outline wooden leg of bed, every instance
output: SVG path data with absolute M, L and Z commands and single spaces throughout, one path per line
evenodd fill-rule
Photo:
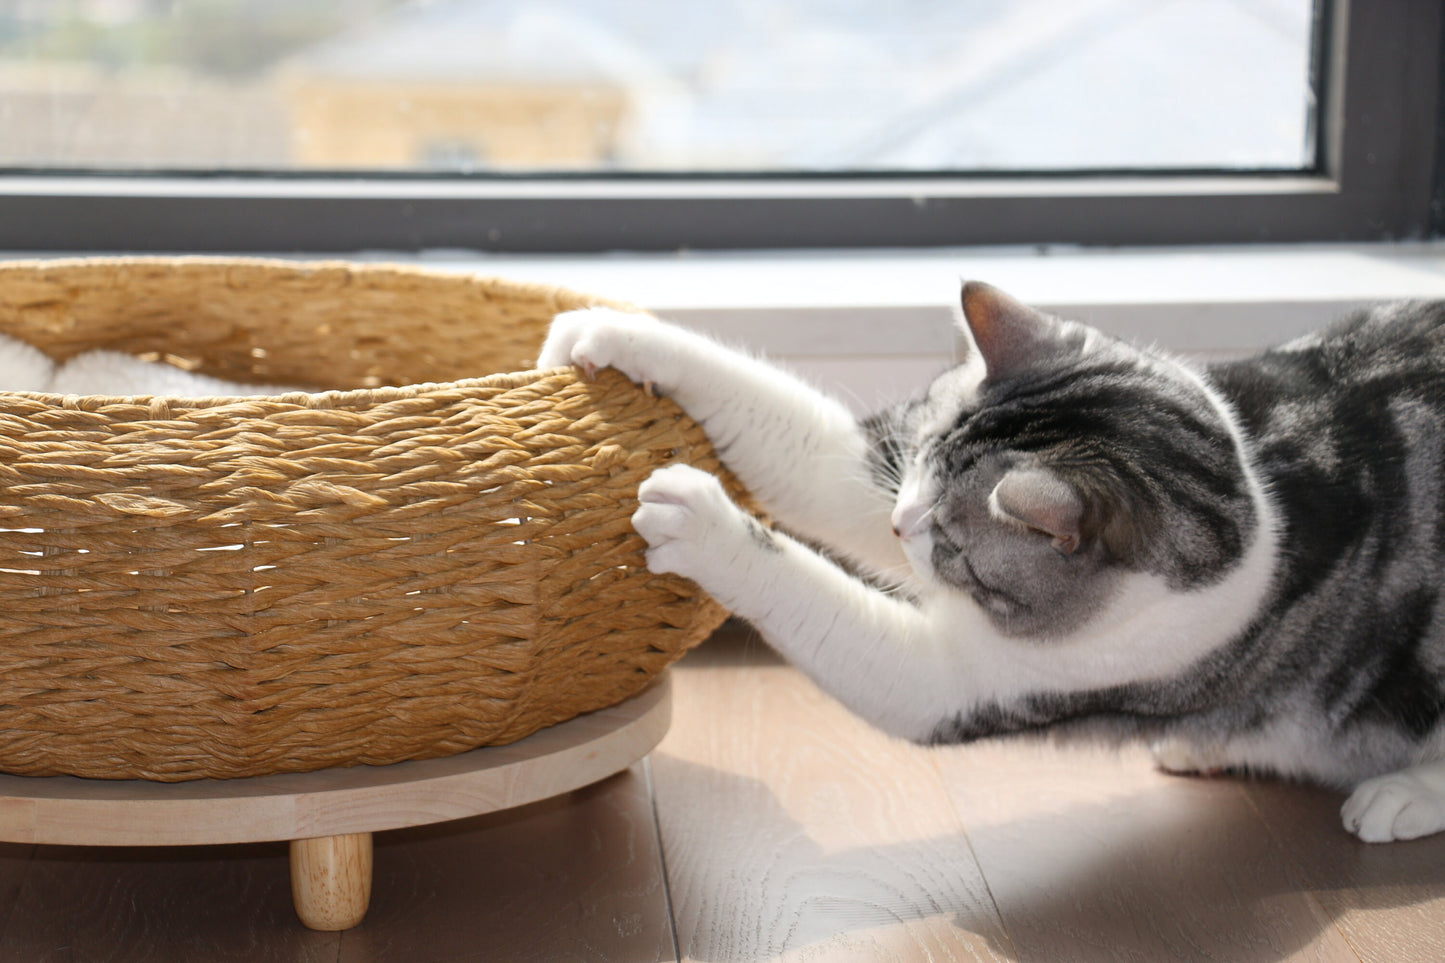
M 369 905 L 372 876 L 372 837 L 370 833 L 355 834 L 296 840 L 290 842 L 290 870 L 294 904 L 301 921 L 312 930 L 335 931 L 351 928 L 361 922 Z

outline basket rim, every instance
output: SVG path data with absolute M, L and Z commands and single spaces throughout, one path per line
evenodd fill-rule
M 393 261 L 360 261 L 341 258 L 299 259 L 265 256 L 189 255 L 115 255 L 0 259 L 0 292 L 9 277 L 53 270 L 95 269 L 99 273 L 131 267 L 192 269 L 238 267 L 296 276 L 340 272 L 350 275 L 378 278 L 393 276 L 422 277 L 439 282 L 471 286 L 510 297 L 545 299 L 561 298 L 638 313 L 648 313 L 634 304 L 581 292 L 568 287 L 532 281 L 520 281 L 478 271 L 454 271 Z M 548 369 L 533 368 L 487 374 L 473 378 L 349 389 L 298 390 L 272 395 L 177 396 L 173 395 L 76 395 L 0 389 L 0 409 L 6 396 L 39 400 L 53 407 L 77 407 L 88 409 L 113 405 L 147 404 L 161 398 L 171 407 L 198 410 L 263 400 L 288 401 L 310 409 L 357 409 L 450 391 L 514 389 L 538 379 L 540 375 L 574 370 L 567 366 Z
M 372 261 L 334 257 L 314 259 L 264 255 L 218 255 L 214 254 L 144 255 L 125 254 L 52 257 L 0 257 L 0 273 L 51 269 L 149 267 L 246 267 L 301 275 L 337 271 L 354 274 L 383 276 L 388 274 L 420 276 L 439 280 L 460 281 L 522 293 L 558 292 L 589 298 L 595 297 L 564 286 L 534 281 L 523 281 L 472 270 L 453 270 L 392 260 Z

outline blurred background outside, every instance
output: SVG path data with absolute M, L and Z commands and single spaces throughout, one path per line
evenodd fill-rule
M 0 0 L 0 168 L 217 171 L 554 172 L 953 172 L 1103 170 L 1300 170 L 1314 164 L 1310 0 L 709 0 L 164 0 Z

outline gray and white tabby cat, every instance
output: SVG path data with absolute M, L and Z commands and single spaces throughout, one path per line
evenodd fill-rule
M 843 554 L 901 591 L 883 592 L 786 534 L 768 531 L 732 503 L 714 477 L 686 466 L 663 467 L 642 486 L 633 525 L 649 544 L 648 567 L 688 577 L 760 630 L 767 641 L 853 711 L 890 733 L 930 744 L 1050 728 L 1152 740 L 1161 766 L 1172 771 L 1238 770 L 1309 779 L 1352 791 L 1342 811 L 1346 827 L 1368 842 L 1419 837 L 1445 827 L 1445 304 L 1399 304 L 1375 310 L 1247 360 L 1198 368 L 1033 310 L 984 284 L 963 287 L 961 327 L 971 346 L 966 362 L 936 379 L 921 398 L 859 423 L 838 403 L 775 368 L 655 319 L 608 310 L 569 312 L 555 319 L 539 364 L 614 367 L 672 397 L 706 429 L 726 463 L 785 528 Z

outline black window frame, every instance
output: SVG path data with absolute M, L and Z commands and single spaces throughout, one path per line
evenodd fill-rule
M 1130 172 L 1020 175 L 415 177 L 347 174 L 164 175 L 14 171 L 0 174 L 0 249 L 14 251 L 297 252 L 461 250 L 522 253 L 633 250 L 907 247 L 987 245 L 1157 245 L 1418 239 L 1438 235 L 1445 224 L 1445 126 L 1441 125 L 1442 0 L 1322 0 L 1316 74 L 1322 97 L 1314 170 L 1288 173 Z

